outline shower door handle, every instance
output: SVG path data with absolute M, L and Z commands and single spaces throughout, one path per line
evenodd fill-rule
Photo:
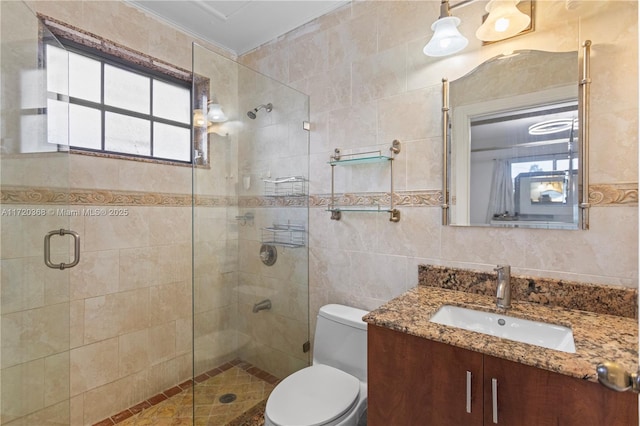
M 80 237 L 78 233 L 74 231 L 61 229 L 48 232 L 45 236 L 44 241 L 44 263 L 50 268 L 62 270 L 76 266 L 79 262 L 80 258 Z M 64 263 L 54 264 L 51 260 L 50 238 L 54 235 L 58 235 L 62 236 L 67 235 L 71 235 L 74 241 L 74 255 L 72 263 Z

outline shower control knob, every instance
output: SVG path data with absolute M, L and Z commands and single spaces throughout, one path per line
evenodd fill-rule
M 259 255 L 262 262 L 264 264 L 267 266 L 271 266 L 276 263 L 277 257 L 277 252 L 276 247 L 268 244 L 262 244 Z

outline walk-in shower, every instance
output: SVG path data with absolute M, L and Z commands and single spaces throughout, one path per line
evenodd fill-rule
M 191 100 L 186 86 L 185 128 L 180 129 L 208 161 L 175 164 L 147 159 L 140 161 L 109 155 L 86 154 L 69 150 L 64 127 L 53 129 L 48 112 L 88 109 L 66 101 L 84 95 L 54 96 L 46 91 L 51 63 L 45 52 L 57 51 L 64 65 L 73 57 L 33 12 L 60 18 L 59 2 L 4 2 L 0 4 L 1 139 L 0 160 L 2 199 L 0 251 L 0 425 L 166 424 L 168 413 L 176 417 L 172 424 L 233 424 L 248 410 L 258 410 L 277 380 L 309 364 L 308 252 L 307 248 L 308 202 L 306 193 L 290 194 L 264 190 L 271 176 L 295 176 L 297 181 L 308 181 L 308 132 L 301 128 L 309 116 L 307 96 L 220 55 L 194 45 L 191 76 L 185 54 L 167 55 L 183 80 L 194 80 Z M 274 232 L 296 233 L 295 245 L 278 239 L 278 260 L 270 267 L 260 261 L 260 245 Z M 228 122 L 209 121 L 190 129 L 195 107 L 203 112 L 213 98 L 224 109 Z M 51 264 L 73 264 L 74 243 L 65 232 L 78 232 L 82 253 L 76 266 L 51 269 L 44 262 L 44 237 L 49 235 Z M 113 2 L 65 3 L 67 9 L 83 8 L 87 14 L 111 9 Z M 251 120 L 244 114 L 255 105 L 251 112 L 261 114 L 277 106 L 278 113 L 267 120 Z M 79 39 L 96 40 L 100 35 L 81 37 L 94 28 L 88 21 L 86 29 L 73 28 Z M 176 135 L 169 132 L 155 141 L 175 145 Z M 254 305 L 269 298 L 273 307 L 253 312 Z M 96 115 L 97 125 L 82 128 L 106 131 L 99 120 L 110 111 Z M 61 78 L 64 85 L 80 79 Z M 279 186 L 292 185 L 286 178 Z M 166 87 L 155 83 L 143 87 Z M 53 30 L 57 36 L 63 24 Z
M 247 112 L 247 116 L 252 119 L 256 119 L 258 111 L 261 109 L 265 109 L 266 112 L 269 113 L 272 111 L 273 107 L 272 103 L 267 103 L 269 104 L 264 104 L 260 105 L 252 110 L 251 110 Z

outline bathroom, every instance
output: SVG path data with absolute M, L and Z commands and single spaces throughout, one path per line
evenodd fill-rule
M 276 134 L 259 152 L 282 157 L 282 169 L 270 170 L 269 163 L 243 164 L 241 140 L 213 133 L 209 139 L 210 169 L 195 170 L 196 195 L 215 195 L 221 203 L 238 189 L 249 204 L 192 209 L 192 168 L 70 154 L 56 167 L 46 155 L 30 155 L 26 165 L 2 160 L 3 207 L 30 203 L 11 201 L 5 191 L 30 188 L 62 187 L 83 195 L 87 206 L 105 206 L 104 198 L 119 195 L 172 195 L 171 203 L 131 201 L 116 205 L 128 209 L 128 217 L 68 217 L 69 227 L 81 234 L 82 263 L 66 271 L 41 270 L 42 234 L 60 226 L 52 218 L 36 230 L 13 227 L 12 217 L 2 217 L 2 361 L 15 355 L 4 346 L 21 322 L 68 323 L 66 347 L 57 357 L 2 363 L 2 412 L 20 404 L 19 414 L 36 413 L 66 419 L 58 424 L 94 424 L 207 370 L 239 357 L 278 378 L 309 364 L 309 354 L 300 348 L 313 338 L 316 312 L 326 303 L 341 303 L 370 311 L 417 285 L 419 265 L 427 264 L 490 271 L 499 263 L 511 265 L 514 274 L 635 288 L 638 280 L 637 2 L 601 1 L 592 5 L 598 13 L 566 9 L 566 1 L 536 2 L 535 32 L 485 46 L 471 35 L 466 50 L 445 58 L 429 58 L 421 52 L 431 35 L 430 25 L 440 13 L 439 1 L 351 2 L 238 57 L 123 2 L 98 1 L 66 2 L 27 2 L 25 8 L 186 70 L 193 70 L 194 41 L 199 65 L 248 71 L 252 84 L 282 84 L 277 95 L 267 87 L 256 88 L 241 84 L 242 72 L 227 73 L 228 79 L 211 83 L 228 116 L 247 123 L 246 111 L 272 101 L 274 111 L 258 110 L 256 120 L 275 120 L 285 104 L 295 110 L 308 109 L 309 132 L 294 129 L 286 150 L 279 151 Z M 592 40 L 590 186 L 607 195 L 590 207 L 590 230 L 510 229 L 442 226 L 442 82 L 443 77 L 454 80 L 494 55 L 520 49 L 574 51 L 587 39 Z M 345 212 L 337 222 L 326 209 L 331 187 L 330 157 L 337 147 L 345 152 L 387 149 L 395 138 L 403 143 L 394 163 L 395 190 L 409 200 L 398 206 L 402 218 L 395 224 L 384 214 Z M 260 284 L 259 238 L 243 237 L 243 232 L 256 233 L 274 220 L 303 221 L 308 230 L 306 247 L 279 250 L 275 267 L 286 267 L 266 284 Z M 248 198 L 262 195 L 262 179 L 298 175 L 308 178 L 309 207 L 278 210 L 258 207 Z M 338 175 L 337 193 L 379 193 L 388 191 L 387 175 Z M 250 312 L 284 276 L 292 290 L 270 311 Z M 465 34 L 475 33 L 486 1 L 455 10 Z M 5 45 L 12 11 L 2 4 L 2 68 L 8 67 Z M 16 274 L 37 283 L 4 293 Z M 41 314 L 41 299 L 49 299 L 68 310 Z M 269 344 L 254 339 L 281 332 L 291 340 Z M 221 286 L 191 286 L 208 275 Z M 206 336 L 219 331 L 222 340 L 210 346 Z M 5 240 L 24 242 L 14 252 Z M 51 168 L 64 175 L 52 183 Z M 256 356 L 250 346 L 268 346 Z M 294 313 L 275 312 L 285 304 Z M 270 313 L 279 322 L 267 323 Z M 254 212 L 254 223 L 244 214 Z

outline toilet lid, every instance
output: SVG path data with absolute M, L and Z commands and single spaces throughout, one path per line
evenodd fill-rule
M 285 378 L 273 391 L 269 397 L 266 407 L 266 413 L 270 420 L 278 425 L 302 425 L 315 426 L 325 424 L 339 417 L 351 408 L 358 396 L 360 383 L 358 379 L 338 369 L 323 365 L 315 365 L 301 370 Z

